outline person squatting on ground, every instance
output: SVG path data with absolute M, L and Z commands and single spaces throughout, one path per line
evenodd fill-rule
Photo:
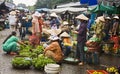
M 60 36 L 62 40 L 64 48 L 66 48 L 62 51 L 64 52 L 64 57 L 68 57 L 71 52 L 72 44 L 72 42 L 70 36 L 67 32 L 63 32 Z
M 19 44 L 23 44 L 23 45 L 25 44 L 21 42 L 21 40 L 20 42 L 17 36 L 16 38 L 16 32 L 14 30 L 4 41 L 2 47 L 3 47 L 3 51 L 4 51 L 8 54 L 12 54 L 10 55 L 14 54 L 12 55 L 17 54 L 18 49 L 17 46 L 17 42 Z
M 63 60 L 63 53 L 61 48 L 60 45 L 58 36 L 50 36 L 51 43 L 44 49 L 44 52 L 45 56 L 49 57 L 53 59 L 57 62 L 59 63 L 60 62 Z

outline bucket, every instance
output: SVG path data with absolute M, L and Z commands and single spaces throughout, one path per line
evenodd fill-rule
M 48 64 L 44 67 L 44 71 L 48 74 L 59 74 L 60 70 L 60 65 L 56 64 Z

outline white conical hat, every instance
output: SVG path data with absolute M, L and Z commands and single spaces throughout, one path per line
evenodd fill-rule
M 56 35 L 60 34 L 62 30 L 60 29 L 51 29 L 46 31 L 52 35 Z
M 106 17 L 105 19 L 110 19 L 108 20 L 112 19 L 110 17 Z
M 55 41 L 53 40 L 58 40 L 59 38 L 59 37 L 55 35 L 51 35 L 49 38 L 49 39 Z
M 97 18 L 100 22 L 101 21 L 105 22 L 104 16 L 101 16 Z
M 11 10 L 10 15 L 16 15 L 16 11 L 12 11 Z
M 59 36 L 62 37 L 70 37 L 70 35 L 68 33 L 64 32 Z
M 65 25 L 69 24 L 66 20 L 65 22 L 64 20 L 63 25 Z
M 31 16 L 35 17 L 34 16 L 38 17 L 43 16 L 37 11 Z
M 112 18 L 119 19 L 119 17 L 117 16 L 115 16 Z
M 58 17 L 56 13 L 51 13 L 50 16 L 53 17 Z
M 88 18 L 83 14 L 81 14 L 77 16 L 76 19 L 88 20 L 90 18 Z

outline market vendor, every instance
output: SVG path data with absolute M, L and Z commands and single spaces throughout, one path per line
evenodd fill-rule
M 54 35 L 55 36 L 51 36 L 50 38 L 51 42 L 45 49 L 44 52 L 45 56 L 49 57 L 53 59 L 57 62 L 63 61 L 62 60 L 63 58 L 63 54 L 61 46 L 60 48 L 59 38 L 58 37 Z
M 55 13 L 51 13 L 50 15 L 51 19 L 50 23 L 51 27 L 51 29 L 59 29 L 60 24 L 60 20 L 58 19 L 58 15 Z
M 69 23 L 66 21 L 64 21 L 61 26 L 62 33 L 65 32 L 70 33 Z
M 110 34 L 110 29 L 112 25 L 111 23 L 111 19 L 108 15 L 108 17 L 105 17 L 105 27 L 104 25 L 105 29 L 104 27 L 105 37 L 102 39 L 105 41 L 109 39 L 110 37 L 109 32 Z
M 105 36 L 104 29 L 105 24 L 105 20 L 103 16 L 101 16 L 97 18 L 95 22 L 96 22 L 94 30 L 95 33 L 98 37 L 99 38 L 102 40 Z
M 64 52 L 64 56 L 67 57 L 68 57 L 71 51 L 72 46 L 72 42 L 70 36 L 67 32 L 63 32 L 60 36 L 62 39 L 63 44 L 65 48 Z
M 3 47 L 3 51 L 4 51 L 8 54 L 15 55 L 13 54 L 17 54 L 18 48 L 17 47 L 17 43 L 25 45 L 23 43 L 19 41 L 19 40 L 16 36 L 16 32 L 14 30 L 4 41 L 2 47 Z
M 112 31 L 112 35 L 118 35 L 119 33 L 119 17 L 117 16 L 115 16 L 113 17 L 114 21 Z
M 81 23 L 78 30 L 76 31 L 71 31 L 76 34 L 77 34 L 77 43 L 76 56 L 77 60 L 79 60 L 79 65 L 84 65 L 84 64 L 86 61 L 84 48 L 86 40 L 87 30 L 87 22 L 89 18 L 88 18 L 83 14 L 79 15 L 75 18 L 78 19 Z

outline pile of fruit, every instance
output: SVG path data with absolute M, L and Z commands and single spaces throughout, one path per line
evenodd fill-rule
M 105 70 L 110 73 L 119 74 L 118 71 L 118 69 L 114 67 L 110 67 Z
M 105 74 L 102 72 L 94 71 L 92 74 Z

